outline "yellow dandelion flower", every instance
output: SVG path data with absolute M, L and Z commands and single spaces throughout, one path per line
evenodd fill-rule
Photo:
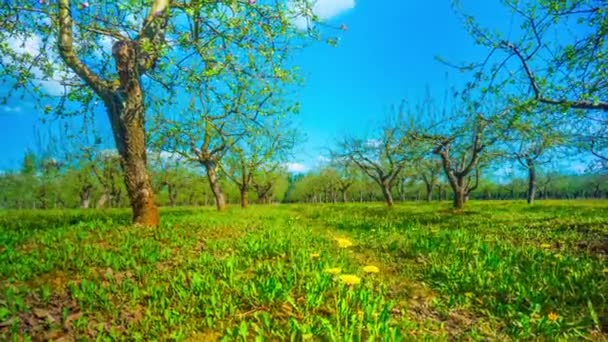
M 474 294 L 471 292 L 467 292 L 463 295 L 465 295 L 465 297 L 472 298 L 474 297 Z
M 540 247 L 544 249 L 548 249 L 551 248 L 551 244 L 545 243 L 541 244 Z
M 358 310 L 357 315 L 359 319 L 363 319 L 364 315 L 364 312 L 360 310 Z
M 558 319 L 559 316 L 556 313 L 552 312 L 548 314 L 548 317 L 549 321 L 554 322 Z
M 327 273 L 331 274 L 336 275 L 340 273 L 341 273 L 341 268 L 326 268 L 328 269 L 323 270 Z
M 310 256 L 312 258 L 316 258 L 320 257 L 320 253 L 311 253 Z
M 379 273 L 380 270 L 379 269 L 377 266 L 369 265 L 364 267 L 363 266 L 363 271 L 367 273 Z
M 340 279 L 344 284 L 351 286 L 359 284 L 361 282 L 361 278 L 358 277 L 354 275 L 342 275 L 341 274 Z
M 337 243 L 339 248 L 347 248 L 352 246 L 353 244 L 350 240 L 343 238 L 336 238 L 335 240 Z

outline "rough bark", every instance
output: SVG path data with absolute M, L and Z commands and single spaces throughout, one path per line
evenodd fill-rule
M 429 183 L 425 183 L 426 187 L 426 201 L 431 203 L 432 199 L 433 184 Z
M 90 206 L 90 202 L 92 186 L 93 185 L 87 184 L 82 187 L 79 195 L 80 199 L 80 208 L 85 209 L 89 208 Z
M 159 222 L 159 214 L 154 198 L 154 194 L 147 168 L 144 116 L 145 112 L 143 94 L 140 82 L 141 73 L 153 67 L 160 54 L 158 50 L 144 52 L 140 45 L 158 47 L 164 38 L 163 33 L 167 18 L 162 12 L 169 5 L 169 0 L 155 0 L 150 13 L 144 22 L 141 32 L 136 40 L 130 40 L 126 38 L 115 43 L 112 50 L 119 82 L 105 80 L 91 71 L 75 53 L 73 39 L 73 22 L 69 0 L 58 0 L 59 16 L 59 30 L 58 45 L 61 58 L 103 101 L 106 107 L 124 175 L 124 179 L 133 213 L 133 222 L 146 226 L 157 226 Z
M 240 203 L 242 208 L 247 208 L 249 203 L 248 202 L 248 192 L 247 188 L 243 187 L 241 187 L 240 190 Z
M 222 191 L 220 186 L 216 168 L 213 163 L 208 163 L 204 165 L 205 167 L 209 184 L 215 198 L 216 206 L 218 211 L 223 211 L 226 207 L 226 202 L 225 197 Z
M 464 189 L 456 189 L 455 188 L 454 193 L 453 205 L 455 209 L 461 209 L 463 208 L 466 201 L 466 195 Z
M 169 198 L 170 206 L 176 206 L 177 202 L 177 190 L 175 185 L 171 183 L 167 183 L 168 196 Z
M 527 160 L 528 172 L 528 183 L 527 202 L 529 205 L 533 204 L 535 197 L 537 183 L 536 178 L 536 172 L 534 162 L 534 160 L 530 159 Z
M 145 126 L 144 125 L 144 103 L 138 76 L 134 77 L 124 75 L 125 80 L 121 81 L 130 85 L 124 90 L 125 94 L 121 94 L 121 89 L 104 98 L 107 107 L 115 141 L 120 157 L 120 162 L 124 175 L 124 180 L 133 213 L 133 222 L 146 226 L 156 226 L 160 223 L 158 209 L 155 203 L 154 194 L 147 167 Z M 135 52 L 124 52 L 127 56 L 116 58 L 127 65 L 121 65 L 122 68 L 137 68 L 136 60 L 129 60 L 128 54 Z M 132 50 L 132 48 L 125 47 L 126 50 Z
M 387 206 L 392 207 L 394 204 L 393 198 L 391 193 L 390 186 L 387 184 L 382 184 L 381 187 L 384 198 L 387 205 Z

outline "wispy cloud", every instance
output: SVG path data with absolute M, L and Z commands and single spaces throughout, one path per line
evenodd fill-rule
M 3 112 L 8 113 L 18 113 L 22 112 L 22 107 L 18 106 L 4 106 L 0 107 Z
M 297 15 L 293 22 L 293 23 L 298 29 L 305 30 L 313 25 L 312 20 L 313 15 L 317 17 L 319 21 L 326 21 L 345 12 L 354 8 L 355 6 L 355 0 L 315 0 L 312 5 L 311 11 L 307 11 L 305 6 L 302 1 L 292 1 L 290 5 L 293 11 L 301 14 Z
M 7 39 L 8 46 L 16 55 L 28 55 L 33 58 L 40 55 L 44 47 L 43 45 L 41 36 L 33 34 L 35 35 L 19 36 L 12 36 Z M 37 80 L 35 82 L 45 89 L 47 93 L 53 96 L 60 96 L 65 94 L 65 87 L 61 84 L 60 79 L 64 79 L 68 74 L 64 72 L 57 73 L 50 78 L 46 77 L 43 71 L 37 66 L 33 65 L 31 71 Z M 3 57 L 2 59 L 4 63 L 9 64 L 14 62 L 8 57 Z M 52 58 L 56 56 L 48 56 Z
M 295 162 L 290 162 L 285 164 L 285 168 L 286 168 L 288 172 L 293 173 L 303 173 L 307 171 L 307 167 L 303 164 Z
M 588 169 L 588 165 L 581 162 L 575 162 L 568 167 L 568 169 L 576 174 L 583 174 Z

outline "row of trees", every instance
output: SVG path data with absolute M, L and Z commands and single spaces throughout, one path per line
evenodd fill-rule
M 299 77 L 289 66 L 289 53 L 311 35 L 315 38 L 313 2 L 304 0 L 285 2 L 171 0 L 133 1 L 79 5 L 69 0 L 28 2 L 1 2 L 0 19 L 4 24 L 0 37 L 7 44 L 0 44 L 2 81 L 10 83 L 5 99 L 14 99 L 18 92 L 34 92 L 32 99 L 41 99 L 46 112 L 64 116 L 75 114 L 91 115 L 100 104 L 107 113 L 117 153 L 105 158 L 99 149 L 78 149 L 78 157 L 71 158 L 70 169 L 101 184 L 107 201 L 116 202 L 126 192 L 136 224 L 157 225 L 159 220 L 155 183 L 165 184 L 175 199 L 175 185 L 165 180 L 163 172 L 150 177 L 149 152 L 179 157 L 177 163 L 200 166 L 220 211 L 226 204 L 221 178 L 229 179 L 239 190 L 241 204 L 246 207 L 249 193 L 267 190 L 294 143 L 294 134 L 284 118 L 299 106 L 287 100 Z M 504 6 L 516 15 L 519 27 L 512 40 L 481 26 L 456 0 L 455 4 L 475 42 L 490 51 L 481 62 L 453 66 L 471 74 L 471 81 L 438 104 L 430 95 L 416 106 L 404 103 L 377 131 L 366 137 L 347 137 L 331 152 L 337 174 L 344 174 L 354 167 L 375 183 L 388 205 L 392 205 L 394 188 L 405 193 L 404 172 L 421 164 L 429 167 L 417 170 L 427 189 L 432 190 L 442 174 L 452 190 L 455 208 L 461 208 L 482 183 L 482 171 L 511 156 L 528 170 L 528 202 L 533 202 L 538 184 L 536 170 L 543 157 L 559 145 L 589 152 L 600 169 L 607 167 L 608 121 L 606 42 L 608 6 L 603 0 L 541 1 L 504 0 Z M 92 160 L 113 159 L 120 166 L 124 186 L 111 186 L 117 177 L 106 176 Z M 43 159 L 35 178 L 62 173 L 56 160 Z M 94 181 L 79 191 L 81 205 L 86 202 Z M 304 17 L 311 24 L 308 30 L 298 30 L 293 22 Z M 60 87 L 59 96 L 49 98 L 48 86 Z M 556 32 L 576 32 L 572 35 L 553 38 Z M 346 180 L 339 188 L 353 187 Z
M 385 194 L 374 180 L 362 172 L 354 171 L 352 175 L 346 176 L 333 167 L 326 167 L 319 171 L 301 175 L 292 176 L 290 186 L 285 198 L 285 202 L 292 203 L 332 203 L 386 201 Z M 608 198 L 608 176 L 600 174 L 565 174 L 553 172 L 549 172 L 539 176 L 537 182 L 539 199 L 577 199 L 588 198 L 603 199 Z M 395 186 L 390 189 L 391 198 L 397 201 L 444 201 L 452 199 L 450 184 L 445 177 L 440 173 L 441 169 L 434 170 L 421 165 L 421 170 L 407 170 L 399 176 Z M 470 194 L 470 198 L 480 200 L 526 200 L 528 193 L 527 179 L 512 177 L 507 180 L 501 181 L 487 179 L 481 180 L 476 191 Z M 428 176 L 432 174 L 436 177 L 430 180 Z
M 118 153 L 111 150 L 104 150 L 94 156 L 90 160 L 75 167 L 67 161 L 46 157 L 30 152 L 24 158 L 20 170 L 0 174 L 0 207 L 16 209 L 90 208 L 124 207 L 129 204 L 128 194 L 122 177 Z M 216 201 L 215 195 L 209 185 L 204 173 L 194 167 L 176 161 L 174 157 L 165 155 L 161 156 L 153 153 L 151 163 L 152 186 L 157 195 L 157 204 L 163 206 L 201 206 L 214 205 Z M 266 172 L 252 176 L 250 184 L 252 191 L 247 191 L 244 196 L 241 183 L 223 174 L 217 185 L 222 191 L 224 203 L 232 203 L 244 206 L 250 201 L 258 203 L 283 202 L 288 184 L 288 174 L 280 168 L 271 172 Z
M 458 13 L 463 17 L 467 29 L 477 44 L 487 49 L 489 53 L 480 62 L 456 64 L 440 59 L 445 63 L 471 75 L 471 81 L 463 88 L 457 89 L 439 105 L 429 96 L 414 108 L 402 108 L 375 131 L 364 137 L 346 137 L 333 152 L 335 160 L 353 163 L 378 185 L 388 206 L 392 205 L 391 189 L 397 184 L 400 173 L 418 163 L 430 165 L 430 169 L 437 170 L 437 161 L 453 193 L 454 208 L 460 209 L 475 190 L 479 190 L 482 170 L 496 165 L 497 161 L 508 159 L 517 160 L 528 173 L 527 199 L 530 204 L 534 201 L 538 185 L 537 168 L 560 147 L 564 152 L 588 154 L 595 169 L 604 173 L 608 165 L 608 81 L 607 35 L 608 4 L 602 0 L 540 1 L 504 0 L 503 4 L 511 15 L 516 30 L 508 37 L 495 29 L 483 27 L 478 19 L 466 13 L 465 6 L 459 1 L 454 2 Z M 433 178 L 431 173 L 422 177 L 428 185 Z
M 0 175 L 0 208 L 24 209 L 93 208 L 123 207 L 128 205 L 128 196 L 122 179 L 118 154 L 106 149 L 94 157 L 88 165 L 80 167 L 72 167 L 65 161 L 30 153 L 25 156 L 20 170 Z M 319 171 L 290 175 L 280 167 L 271 172 L 263 171 L 251 176 L 250 189 L 243 195 L 242 178 L 220 172 L 218 184 L 224 197 L 225 203 L 244 206 L 251 201 L 260 204 L 281 202 L 292 203 L 333 203 L 386 201 L 386 194 L 373 178 L 353 164 L 333 163 L 324 166 Z M 152 153 L 151 165 L 152 185 L 157 197 L 157 204 L 163 206 L 206 206 L 217 205 L 216 197 L 206 178 L 205 172 L 172 156 Z M 405 168 L 397 176 L 393 186 L 389 188 L 390 199 L 397 201 L 444 201 L 450 198 L 451 186 L 442 171 L 441 162 L 424 160 L 412 167 Z M 575 174 L 563 174 L 544 167 L 537 180 L 538 197 L 542 199 L 553 199 L 608 198 L 608 175 L 599 173 Z M 529 194 L 529 182 L 516 174 L 504 175 L 503 180 L 481 179 L 475 191 L 470 193 L 470 198 L 482 200 L 526 199 Z M 238 160 L 240 154 L 236 153 L 226 159 Z

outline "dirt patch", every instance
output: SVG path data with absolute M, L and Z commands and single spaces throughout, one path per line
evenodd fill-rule
M 13 326 L 16 326 L 18 331 L 28 335 L 35 341 L 57 340 L 62 341 L 71 341 L 74 329 L 73 323 L 81 316 L 77 302 L 68 295 L 67 291 L 62 293 L 52 295 L 48 303 L 44 303 L 36 294 L 27 294 L 25 301 L 31 309 L 29 312 L 22 312 L 4 322 L 0 323 L 0 336 L 9 336 Z
M 593 255 L 597 255 L 608 256 L 608 236 L 601 234 L 592 234 L 595 236 L 591 236 L 584 240 L 579 241 L 576 245 L 577 250 L 586 251 Z

